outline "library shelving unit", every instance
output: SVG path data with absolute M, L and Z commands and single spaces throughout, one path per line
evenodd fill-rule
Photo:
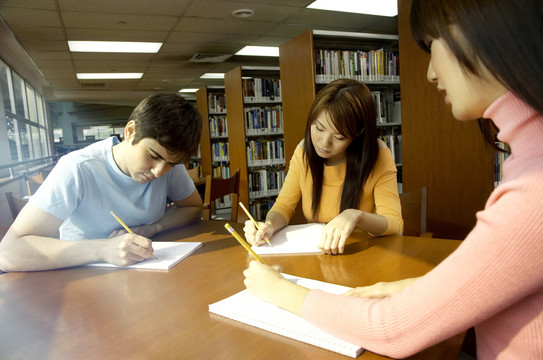
M 303 137 L 308 113 L 318 91 L 326 84 L 338 78 L 351 78 L 365 83 L 370 89 L 376 103 L 377 126 L 381 137 L 389 146 L 398 168 L 401 168 L 401 137 L 400 94 L 398 35 L 392 35 L 317 30 L 310 30 L 280 46 L 280 62 L 283 96 L 283 105 L 285 129 L 285 147 L 287 164 L 297 145 Z
M 225 89 L 219 86 L 204 86 L 196 92 L 198 110 L 201 112 L 203 122 L 200 146 L 201 159 L 200 163 L 202 176 L 211 175 L 214 177 L 226 178 L 231 177 L 229 161 L 229 152 Z M 227 196 L 223 198 L 216 200 L 216 209 L 221 209 L 230 208 L 231 204 L 231 196 Z
M 281 86 L 278 67 L 244 67 L 235 68 L 225 74 L 225 88 L 226 92 L 230 157 L 230 168 L 240 170 L 240 201 L 247 205 L 249 210 L 255 219 L 260 220 L 264 219 L 266 214 L 278 193 L 286 176 L 285 167 Z
M 436 91 L 436 84 L 429 83 L 426 77 L 430 57 L 418 47 L 411 34 L 409 16 L 412 0 L 403 0 L 398 2 L 398 29 L 401 60 L 401 83 L 402 105 L 401 111 L 402 125 L 402 155 L 403 187 L 405 191 L 411 191 L 426 185 L 428 189 L 428 228 L 437 238 L 463 239 L 473 227 L 476 220 L 475 213 L 483 209 L 486 201 L 494 186 L 494 151 L 484 143 L 476 121 L 457 121 L 452 115 L 450 106 L 444 103 L 443 96 Z

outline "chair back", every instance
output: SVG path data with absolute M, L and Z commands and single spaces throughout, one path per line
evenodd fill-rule
M 196 182 L 198 179 L 199 181 L 200 173 L 200 166 L 197 166 L 191 169 L 188 169 L 187 171 L 191 179 Z
M 32 176 L 26 175 L 26 183 L 28 195 L 31 196 L 35 193 L 44 180 L 42 173 L 41 172 L 37 175 Z
M 215 212 L 215 200 L 219 199 L 230 194 L 231 198 L 231 211 L 230 220 L 235 222 L 237 221 L 238 211 L 239 187 L 240 177 L 239 170 L 236 171 L 232 177 L 226 179 L 218 178 L 214 178 L 210 175 L 206 175 L 206 183 L 203 210 L 203 220 L 212 220 L 212 216 Z
M 404 192 L 400 194 L 400 199 L 402 210 L 402 215 L 404 222 L 404 230 L 403 234 L 409 236 L 413 236 L 432 237 L 432 233 L 427 232 L 426 224 L 427 220 L 427 187 L 423 186 L 420 189 L 408 192 Z
M 5 193 L 12 217 L 14 221 L 15 219 L 24 206 L 27 204 L 28 200 L 15 196 L 12 192 L 7 192 Z

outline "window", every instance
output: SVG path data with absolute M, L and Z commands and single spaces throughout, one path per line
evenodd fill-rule
M 7 64 L 0 60 L 0 94 L 2 98 L 4 113 L 0 118 L 0 132 L 5 125 L 7 135 L 8 145 L 0 148 L 0 162 L 15 162 L 40 158 L 45 157 L 50 155 L 50 149 L 48 141 L 47 123 L 45 113 L 45 105 L 42 95 L 38 93 L 35 89 L 9 67 Z

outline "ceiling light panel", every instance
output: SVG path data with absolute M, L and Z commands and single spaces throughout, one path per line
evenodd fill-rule
M 263 56 L 278 57 L 279 55 L 279 48 L 277 47 L 261 46 L 245 46 L 245 47 L 236 53 L 236 55 L 255 56 Z
M 123 53 L 157 53 L 162 45 L 160 42 L 126 42 L 104 41 L 67 41 L 71 52 L 100 52 Z
M 397 6 L 397 0 L 359 0 L 355 1 L 351 0 L 317 0 L 306 7 L 308 8 L 321 10 L 336 11 L 353 13 L 391 17 L 398 15 Z
M 77 73 L 77 79 L 83 80 L 82 79 L 88 80 L 91 79 L 138 79 L 142 78 L 143 74 L 144 73 Z

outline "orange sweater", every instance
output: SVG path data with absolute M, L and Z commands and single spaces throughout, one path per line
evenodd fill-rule
M 285 182 L 275 203 L 271 210 L 279 213 L 289 222 L 293 215 L 297 204 L 301 197 L 304 216 L 310 222 L 328 223 L 340 213 L 341 194 L 345 176 L 346 168 L 346 163 L 333 166 L 325 166 L 324 173 L 322 195 L 317 218 L 313 220 L 311 211 L 313 182 L 310 170 L 306 171 L 306 166 L 303 157 L 303 149 L 300 144 L 296 149 L 290 163 L 289 170 Z M 396 169 L 389 148 L 384 148 L 379 151 L 377 162 L 364 187 L 359 209 L 363 211 L 383 215 L 388 223 L 388 229 L 382 234 L 374 234 L 379 235 L 397 234 L 403 232 L 403 220 L 401 214 L 401 207 L 397 187 Z

